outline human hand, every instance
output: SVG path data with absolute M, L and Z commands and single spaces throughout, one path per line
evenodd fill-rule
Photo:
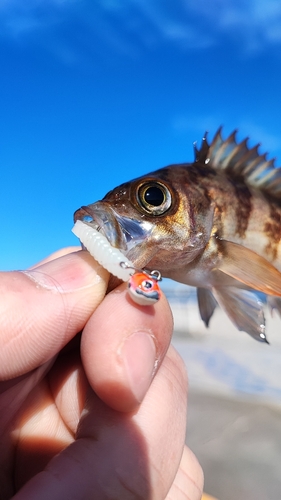
M 82 251 L 71 253 L 66 249 L 60 258 L 53 260 L 55 256 L 27 273 L 15 272 L 0 274 L 0 338 L 1 342 L 0 357 L 0 498 L 22 500 L 139 499 L 200 500 L 202 492 L 202 472 L 194 456 L 184 445 L 185 436 L 187 383 L 183 362 L 172 347 L 168 348 L 172 331 L 172 318 L 165 296 L 153 307 L 136 306 L 128 297 L 125 283 L 105 296 L 109 274 L 97 264 L 87 252 Z M 83 329 L 81 337 L 77 334 Z

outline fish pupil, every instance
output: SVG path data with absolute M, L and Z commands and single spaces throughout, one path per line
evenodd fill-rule
M 159 206 L 164 202 L 165 198 L 164 194 L 161 188 L 154 186 L 150 186 L 152 187 L 147 188 L 144 194 L 144 198 L 147 204 L 154 206 Z

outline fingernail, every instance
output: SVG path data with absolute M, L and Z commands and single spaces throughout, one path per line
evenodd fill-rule
M 154 341 L 151 335 L 147 332 L 136 332 L 127 338 L 124 343 L 122 349 L 122 355 L 131 389 L 138 402 L 142 401 L 151 383 L 156 365 L 156 349 Z
M 31 270 L 21 271 L 37 285 L 37 286 L 57 292 L 63 293 L 75 291 L 93 286 L 103 280 L 107 281 L 108 272 L 96 263 L 92 257 L 84 252 L 76 252 L 48 262 Z

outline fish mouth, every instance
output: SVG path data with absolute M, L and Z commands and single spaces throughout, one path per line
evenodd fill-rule
M 134 249 L 147 239 L 153 228 L 153 224 L 146 221 L 139 221 L 139 220 L 119 215 L 111 206 L 104 202 L 97 202 L 88 206 L 83 206 L 75 212 L 74 217 L 75 222 L 79 220 L 100 232 L 106 237 L 112 247 L 118 248 L 127 256 Z

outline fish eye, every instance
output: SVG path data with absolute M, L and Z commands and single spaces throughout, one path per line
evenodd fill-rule
M 137 199 L 139 203 L 144 210 L 150 214 L 157 215 L 161 215 L 169 209 L 171 205 L 171 196 L 170 192 L 167 187 L 163 184 L 158 182 L 150 182 L 140 186 L 137 193 Z

